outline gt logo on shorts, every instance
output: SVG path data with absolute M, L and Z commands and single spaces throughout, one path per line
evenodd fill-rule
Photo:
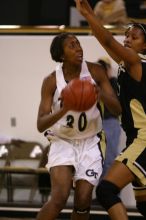
M 93 169 L 89 169 L 86 171 L 86 175 L 90 177 L 94 176 L 96 179 L 98 175 L 98 173 L 96 173 Z

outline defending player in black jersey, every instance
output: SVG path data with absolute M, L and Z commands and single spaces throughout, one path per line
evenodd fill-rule
M 122 107 L 122 125 L 127 137 L 127 146 L 117 158 L 107 174 L 101 182 L 97 189 L 97 196 L 102 205 L 108 212 L 112 220 L 127 220 L 128 218 L 126 211 L 118 195 L 121 189 L 123 189 L 127 184 L 132 183 L 135 194 L 136 202 L 138 210 L 144 217 L 146 220 L 146 54 L 146 24 L 135 23 L 129 26 L 125 34 L 124 46 L 117 41 L 107 29 L 105 29 L 97 19 L 87 0 L 76 0 L 77 8 L 86 19 L 91 27 L 96 38 L 108 53 L 119 65 L 118 81 L 119 85 L 119 97 Z

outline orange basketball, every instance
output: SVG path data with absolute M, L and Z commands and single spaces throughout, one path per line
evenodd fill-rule
M 90 81 L 86 80 L 83 80 L 76 78 L 72 80 L 68 83 L 68 84 L 62 91 L 61 95 L 64 103 L 64 105 L 68 106 L 71 110 L 78 111 L 85 111 L 89 109 L 94 105 L 97 100 L 97 92 L 94 85 Z

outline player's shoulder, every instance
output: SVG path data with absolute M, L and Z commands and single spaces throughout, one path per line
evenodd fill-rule
M 102 66 L 102 65 L 96 62 L 97 63 L 91 62 L 87 62 L 87 66 L 89 71 L 91 74 L 93 78 L 96 82 L 101 82 L 99 81 L 103 80 L 103 76 L 105 78 L 104 76 L 106 76 L 106 74 L 105 70 Z
M 52 82 L 56 81 L 56 75 L 54 70 L 53 72 L 52 72 L 44 77 L 43 81 L 46 83 L 54 83 Z
M 100 72 L 104 72 L 105 71 L 101 64 L 100 64 L 96 62 L 92 62 L 86 61 L 87 66 L 90 72 L 93 73 L 91 72 L 95 73 L 93 72 L 97 73 L 97 71 Z
M 43 82 L 43 87 L 49 88 L 54 90 L 56 87 L 56 72 L 54 71 L 48 75 L 44 77 Z

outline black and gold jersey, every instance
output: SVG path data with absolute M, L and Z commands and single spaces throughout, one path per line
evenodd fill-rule
M 123 128 L 126 133 L 127 139 L 127 144 L 128 146 L 132 142 L 134 138 L 139 138 L 142 140 L 146 140 L 146 60 L 142 60 L 142 77 L 140 82 L 139 82 L 135 80 L 130 76 L 125 68 L 121 63 L 119 67 L 118 78 L 119 94 L 119 99 L 121 103 L 122 109 L 122 115 L 121 119 L 122 125 Z

